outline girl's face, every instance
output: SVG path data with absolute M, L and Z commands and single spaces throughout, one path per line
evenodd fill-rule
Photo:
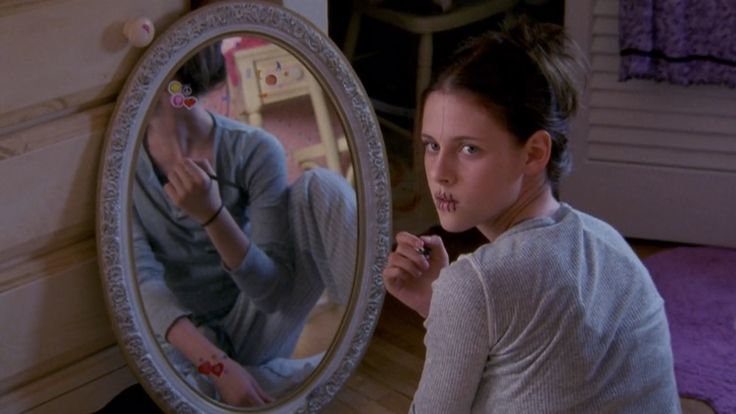
M 495 118 L 469 94 L 435 91 L 428 96 L 424 107 L 421 138 L 425 147 L 424 163 L 428 184 L 443 228 L 452 232 L 460 232 L 476 227 L 485 234 L 492 233 L 510 212 L 521 196 L 526 156 L 523 146 L 518 144 L 512 134 L 503 128 Z

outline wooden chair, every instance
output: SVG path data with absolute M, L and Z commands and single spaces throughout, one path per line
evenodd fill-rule
M 354 58 L 357 43 L 362 19 L 369 18 L 394 26 L 409 33 L 419 36 L 417 64 L 416 91 L 417 102 L 420 95 L 430 82 L 432 70 L 433 42 L 433 34 L 459 28 L 491 17 L 509 11 L 521 0 L 455 0 L 452 7 L 447 12 L 434 14 L 420 14 L 407 11 L 392 9 L 380 4 L 372 4 L 363 0 L 353 0 L 353 10 L 347 30 L 343 50 L 349 61 Z
M 418 107 L 419 99 L 431 80 L 434 44 L 433 40 L 434 34 L 461 28 L 509 11 L 523 0 L 455 0 L 449 10 L 441 13 L 428 14 L 394 9 L 373 0 L 353 0 L 353 9 L 346 33 L 343 52 L 350 61 L 354 61 L 356 48 L 363 19 L 372 19 L 390 25 L 410 34 L 418 36 L 418 49 L 416 67 L 415 97 L 414 108 Z M 434 223 L 437 219 L 426 184 L 423 163 L 412 161 L 413 168 L 412 172 L 414 193 L 416 197 L 416 206 L 402 226 L 417 231 L 423 231 L 427 223 Z M 379 114 L 378 119 L 382 127 L 405 139 L 412 139 L 413 131 L 397 124 L 388 118 Z M 419 140 L 413 140 L 413 160 L 421 160 L 424 150 Z M 390 68 L 394 65 L 386 64 Z

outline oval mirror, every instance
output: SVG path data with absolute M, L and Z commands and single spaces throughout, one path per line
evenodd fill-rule
M 390 248 L 390 195 L 385 153 L 379 126 L 363 87 L 336 45 L 302 17 L 269 2 L 215 2 L 185 16 L 154 41 L 132 72 L 121 93 L 106 134 L 99 184 L 97 237 L 103 284 L 116 338 L 132 370 L 151 397 L 167 412 L 317 412 L 330 401 L 358 365 L 376 324 L 384 293 L 380 273 Z M 251 386 L 239 387 L 245 377 Z

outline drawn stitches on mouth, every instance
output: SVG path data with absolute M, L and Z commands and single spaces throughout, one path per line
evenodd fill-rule
M 456 211 L 456 208 L 458 203 L 451 194 L 443 192 L 439 192 L 435 194 L 435 199 L 436 205 L 438 210 L 448 212 L 452 212 Z

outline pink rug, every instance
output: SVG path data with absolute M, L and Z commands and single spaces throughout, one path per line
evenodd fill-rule
M 736 249 L 697 247 L 680 247 L 655 254 L 643 260 L 664 300 L 671 333 L 677 384 L 681 396 L 694 398 L 707 402 L 720 414 L 736 413 Z

